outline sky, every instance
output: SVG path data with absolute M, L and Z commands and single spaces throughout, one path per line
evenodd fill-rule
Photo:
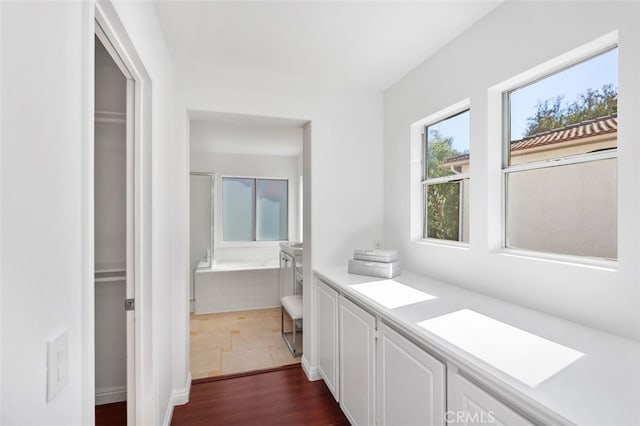
M 618 85 L 617 73 L 618 49 L 613 49 L 570 68 L 521 88 L 517 89 L 511 93 L 510 99 L 511 109 L 511 140 L 522 139 L 526 126 L 527 118 L 533 116 L 536 110 L 537 102 L 557 97 L 559 95 L 564 95 L 563 106 L 572 103 L 578 95 L 590 88 L 599 89 L 606 84 L 612 84 L 616 89 Z
M 511 110 L 511 140 L 521 139 L 524 133 L 528 118 L 534 115 L 538 101 L 542 101 L 564 95 L 563 106 L 572 103 L 578 95 L 585 92 L 588 88 L 601 89 L 604 84 L 612 84 L 616 89 L 618 85 L 617 72 L 618 52 L 617 47 L 579 64 L 515 90 L 511 94 L 510 98 Z M 462 153 L 469 153 L 469 111 L 428 126 L 429 132 L 436 129 L 445 137 L 453 137 L 453 148 Z
M 429 136 L 433 130 L 438 130 L 443 137 L 452 137 L 453 141 L 452 148 L 461 153 L 469 153 L 469 131 L 470 115 L 469 110 L 465 112 L 428 126 Z

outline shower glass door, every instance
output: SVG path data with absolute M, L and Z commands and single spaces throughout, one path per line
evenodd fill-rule
M 210 267 L 213 255 L 213 173 L 190 173 L 190 257 L 191 265 L 194 270 L 199 267 Z

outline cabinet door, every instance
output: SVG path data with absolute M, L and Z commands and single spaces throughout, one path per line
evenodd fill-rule
M 295 261 L 294 257 L 282 251 L 280 253 L 280 298 L 294 294 L 295 276 Z
M 339 397 L 338 390 L 338 293 L 334 290 L 319 280 L 317 280 L 316 293 L 317 331 L 317 344 L 318 366 L 319 372 L 337 402 Z
M 340 354 L 339 374 L 340 382 L 340 406 L 351 424 L 364 426 L 375 424 L 374 392 L 375 386 L 374 372 L 375 364 L 375 321 L 374 317 L 357 306 L 340 296 L 340 342 L 339 346 Z
M 447 420 L 457 425 L 482 425 L 491 424 L 499 426 L 534 426 L 528 421 L 500 401 L 483 390 L 476 385 L 457 373 L 454 377 L 454 389 L 453 396 L 454 400 L 451 408 L 447 414 Z
M 380 323 L 378 331 L 378 378 L 379 382 L 378 393 L 379 424 L 391 426 L 416 425 L 444 425 L 444 421 L 446 396 L 445 389 L 446 372 L 445 365 L 385 325 Z

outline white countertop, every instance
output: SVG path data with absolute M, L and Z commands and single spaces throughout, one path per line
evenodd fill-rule
M 349 274 L 346 267 L 326 267 L 314 271 L 318 276 L 411 337 L 456 363 L 489 381 L 491 385 L 558 421 L 564 419 L 579 425 L 617 426 L 622 425 L 640 425 L 640 343 L 460 288 L 405 271 L 390 284 L 398 289 L 384 297 L 385 279 Z M 479 346 L 442 325 L 454 325 L 468 320 L 469 328 L 480 334 L 485 332 L 490 341 Z M 519 352 L 523 355 L 520 366 L 512 354 Z M 506 333 L 504 340 L 495 336 L 501 333 Z M 379 284 L 364 286 L 360 284 L 374 282 Z M 529 342 L 534 350 L 526 349 Z M 405 284 L 409 289 L 395 283 Z

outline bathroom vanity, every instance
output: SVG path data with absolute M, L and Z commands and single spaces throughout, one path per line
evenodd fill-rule
M 302 242 L 281 242 L 280 247 L 280 297 L 301 293 L 301 287 L 297 287 L 302 284 L 302 267 L 303 253 Z

